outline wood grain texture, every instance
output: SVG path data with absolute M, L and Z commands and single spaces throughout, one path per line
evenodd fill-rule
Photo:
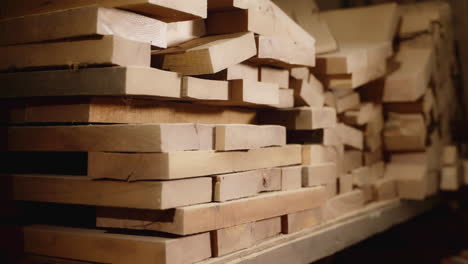
M 234 125 L 217 125 L 215 129 L 216 141 L 216 145 L 215 149 L 218 151 L 226 151 L 252 149 L 275 146 L 281 146 L 286 145 L 286 128 L 279 126 L 272 126 Z
M 105 178 L 133 180 L 153 180 L 176 179 L 194 177 L 217 174 L 228 173 L 290 165 L 296 165 L 301 163 L 301 147 L 298 145 L 286 145 L 288 146 L 256 149 L 241 152 L 237 151 L 229 152 L 199 151 L 192 151 L 165 153 L 147 153 L 137 154 L 115 153 L 93 152 L 89 154 L 88 161 L 88 175 L 93 178 Z M 207 166 L 207 164 L 216 164 L 216 166 Z
M 216 100 L 227 101 L 229 98 L 229 83 L 225 81 L 209 80 L 202 79 L 191 77 L 182 77 L 182 97 L 189 99 L 206 100 Z
M 167 48 L 167 24 L 158 20 L 122 10 L 93 6 L 79 8 L 60 10 L 54 12 L 7 19 L 0 22 L 0 31 L 4 32 L 0 38 L 0 44 L 5 45 L 30 43 L 98 35 L 115 35 L 123 38 L 140 42 L 144 42 L 160 48 Z
M 0 74 L 0 81 L 2 85 L 0 92 L 0 98 L 56 97 L 57 96 L 150 96 L 180 98 L 181 77 L 176 73 L 170 72 L 147 67 L 107 67 L 105 68 L 91 68 L 75 71 L 62 70 L 52 71 L 21 72 Z
M 326 193 L 322 187 L 316 187 L 292 191 L 267 193 L 255 197 L 220 203 L 214 203 L 177 208 L 170 217 L 165 216 L 165 220 L 160 217 L 164 216 L 164 212 L 109 208 L 98 209 L 97 214 L 97 225 L 101 227 L 112 227 L 136 229 L 154 230 L 176 234 L 185 235 L 221 229 L 269 218 L 319 207 L 325 202 L 325 197 Z
M 24 227 L 24 249 L 26 253 L 30 253 L 55 257 L 78 259 L 95 262 L 123 264 L 135 261 L 139 263 L 159 263 L 163 264 L 176 263 L 181 264 L 190 261 L 200 261 L 211 257 L 210 242 L 210 238 L 208 233 L 200 234 L 192 236 L 180 238 L 160 237 L 150 237 L 108 233 L 102 230 L 98 230 L 45 226 L 36 225 Z
M 145 209 L 166 209 L 202 203 L 207 203 L 211 201 L 212 183 L 210 178 L 199 178 L 173 181 L 153 182 L 134 182 L 134 183 L 114 181 L 98 181 L 83 177 L 66 176 L 24 175 L 1 175 L 0 180 L 5 184 L 11 184 L 12 188 L 13 199 L 17 201 L 25 201 L 55 203 L 132 208 Z

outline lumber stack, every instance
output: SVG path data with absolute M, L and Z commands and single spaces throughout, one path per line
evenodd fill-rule
M 400 196 L 413 199 L 421 199 L 436 192 L 439 188 L 439 174 L 440 176 L 440 190 L 457 190 L 461 183 L 461 172 L 457 146 L 452 139 L 451 124 L 459 107 L 457 102 L 453 76 L 453 71 L 455 67 L 453 29 L 449 4 L 443 2 L 435 1 L 426 3 L 410 4 L 401 6 L 402 14 L 402 25 L 398 35 L 399 50 L 393 62 L 400 64 L 400 68 L 392 70 L 386 78 L 383 85 L 383 100 L 387 117 L 384 134 L 385 148 L 390 153 L 391 165 L 392 169 L 388 172 L 390 176 L 397 177 L 400 186 Z M 407 165 L 416 171 L 415 175 L 405 175 L 401 172 L 407 169 Z M 411 187 L 416 182 L 420 182 L 421 189 L 417 186 Z
M 396 52 L 392 46 L 400 19 L 399 5 L 393 4 L 320 12 L 312 1 L 257 0 L 253 1 L 181 0 L 164 1 L 152 0 L 53 0 L 43 4 L 28 0 L 7 0 L 0 8 L 0 43 L 1 122 L 4 139 L 0 145 L 5 160 L 0 165 L 0 178 L 13 207 L 22 213 L 13 218 L 23 224 L 21 238 L 26 260 L 35 263 L 67 259 L 88 263 L 193 263 L 228 255 L 257 245 L 268 239 L 302 231 L 360 209 L 372 202 L 399 198 L 422 199 L 442 188 L 448 190 L 459 188 L 461 167 L 456 143 L 450 140 L 450 121 L 456 109 L 450 71 L 455 62 L 442 59 L 452 54 L 450 24 L 445 18 L 445 6 L 431 4 L 441 15 L 427 27 L 410 35 L 402 28 L 398 35 L 399 47 Z M 444 163 L 431 160 L 444 148 Z M 383 151 L 390 153 L 391 163 L 386 167 Z M 408 24 L 409 11 L 403 15 L 403 26 Z M 438 185 L 439 171 L 444 180 Z

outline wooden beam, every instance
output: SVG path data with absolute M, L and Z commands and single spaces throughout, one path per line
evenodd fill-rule
M 303 145 L 302 154 L 302 165 L 322 165 L 323 163 L 336 162 L 340 159 L 340 154 L 336 147 L 330 146 L 325 146 L 318 144 L 313 144 L 311 145 Z
M 377 118 L 376 115 L 381 114 L 382 114 L 382 110 L 380 106 L 373 103 L 367 102 L 366 103 L 362 103 L 356 110 L 349 110 L 345 112 L 341 116 L 342 121 L 347 124 L 349 125 L 356 126 L 361 126 L 365 125 L 369 123 L 375 118 Z
M 24 72 L 0 74 L 0 80 L 2 87 L 0 94 L 0 98 L 52 97 L 57 96 L 150 96 L 180 98 L 181 94 L 181 78 L 177 73 L 159 70 L 154 68 L 138 67 L 107 67 L 105 68 L 92 68 L 76 71 L 63 70 L 49 71 Z
M 284 192 L 276 192 L 264 194 L 255 197 L 220 203 L 215 203 L 177 208 L 168 219 L 167 211 L 151 211 L 111 208 L 100 208 L 97 212 L 97 226 L 104 227 L 123 228 L 153 230 L 182 235 L 186 235 L 221 229 L 265 219 L 302 211 L 319 207 L 323 205 L 326 193 L 322 187 L 316 187 Z
M 311 228 L 318 225 L 322 223 L 323 214 L 322 212 L 322 208 L 317 208 L 315 209 L 307 210 L 282 216 L 281 221 L 282 219 L 282 234 L 290 234 L 302 231 L 302 230 Z
M 365 199 L 364 194 L 361 190 L 356 190 L 354 191 L 339 195 L 327 201 L 324 206 L 323 211 L 325 220 L 331 220 L 360 209 L 364 207 L 365 203 Z
M 230 92 L 230 102 L 235 105 L 245 105 L 247 106 L 255 104 L 260 105 L 275 105 L 279 104 L 279 88 L 277 84 L 267 83 L 244 79 L 245 80 L 232 80 L 229 82 Z
M 387 151 L 412 151 L 425 150 L 426 144 L 427 130 L 425 121 L 423 116 L 419 114 L 402 114 L 390 113 L 384 132 L 384 142 Z
M 288 109 L 284 109 L 273 111 L 267 111 L 259 113 L 259 119 L 260 123 L 280 125 L 284 126 L 288 129 L 293 130 L 314 130 L 323 128 L 336 127 L 336 112 L 334 108 L 326 107 L 319 108 L 313 107 L 299 107 L 301 108 Z
M 346 150 L 344 154 L 343 161 L 343 172 L 346 173 L 353 171 L 353 170 L 363 166 L 363 155 L 362 151 L 358 150 Z
M 278 191 L 282 189 L 282 173 L 281 168 L 276 168 L 272 169 L 266 169 L 220 175 L 214 177 L 214 201 L 223 202 L 248 197 L 257 196 L 259 193 L 267 191 Z
M 287 191 L 294 190 L 302 188 L 302 167 L 300 166 L 293 166 L 289 167 L 282 167 L 281 170 L 281 190 L 283 191 Z
M 217 80 L 248 80 L 259 81 L 259 68 L 255 66 L 249 64 L 243 63 L 239 63 L 241 64 L 236 64 L 229 67 L 215 74 L 201 75 L 199 76 L 202 78 Z
M 265 126 L 243 125 L 216 125 L 215 132 L 216 144 L 215 149 L 218 151 L 223 151 L 242 150 L 266 147 L 286 145 L 286 128 L 279 126 Z
M 280 69 L 269 67 L 260 67 L 259 72 L 259 81 L 264 82 L 277 84 L 280 88 L 290 88 L 289 81 L 289 71 L 284 69 Z
M 83 40 L 22 45 L 6 46 L 0 46 L 0 55 L 3 59 L 0 63 L 0 71 L 29 68 L 46 67 L 66 67 L 86 65 L 109 65 L 132 66 L 137 66 L 150 67 L 150 57 L 151 48 L 149 44 L 128 40 L 116 36 L 108 35 L 98 39 Z M 69 52 L 73 50 L 76 52 Z
M 396 179 L 399 197 L 403 199 L 416 200 L 423 200 L 434 193 L 434 189 L 438 190 L 439 188 L 438 178 L 436 174 L 428 173 L 426 164 L 404 163 L 396 163 L 392 162 L 387 164 L 384 178 L 391 178 Z
M 210 36 L 190 41 L 182 44 L 177 47 L 159 51 L 153 51 L 154 57 L 163 56 L 162 68 L 188 75 L 199 75 L 216 73 L 236 64 L 240 63 L 254 56 L 257 52 L 253 33 L 236 33 L 233 34 Z
M 229 98 L 229 83 L 226 81 L 208 80 L 191 77 L 182 77 L 182 83 L 181 94 L 183 98 L 201 100 L 216 100 L 227 101 Z
M 115 35 L 130 40 L 141 42 L 149 43 L 153 46 L 163 48 L 167 48 L 167 24 L 158 20 L 122 10 L 93 6 L 83 7 L 70 9 L 60 10 L 53 12 L 20 17 L 0 21 L 0 31 L 4 33 L 0 37 L 0 45 L 7 45 L 40 42 L 87 36 L 104 35 Z
M 376 201 L 379 201 L 390 200 L 398 198 L 398 196 L 397 181 L 393 178 L 383 178 L 378 180 L 374 183 L 372 185 L 374 192 L 374 197 Z
M 311 75 L 312 80 L 308 81 L 301 79 L 291 79 L 290 84 L 290 88 L 294 89 L 295 101 L 295 106 L 306 106 L 315 107 L 319 108 L 324 106 L 325 98 L 323 92 L 324 89 L 322 84 Z
M 318 165 L 312 165 L 303 167 L 302 172 L 302 183 L 304 187 L 323 186 L 332 183 L 336 181 L 338 176 L 336 163 L 329 162 Z
M 346 124 L 340 123 L 337 126 L 337 130 L 343 144 L 359 150 L 363 150 L 364 146 L 364 135 L 362 131 L 353 127 L 345 125 Z
M 0 179 L 4 184 L 12 187 L 12 199 L 18 201 L 25 201 L 55 203 L 132 208 L 145 209 L 158 209 L 162 210 L 184 206 L 210 202 L 212 197 L 212 182 L 210 178 L 202 178 L 178 180 L 174 181 L 150 182 L 134 182 L 134 183 L 114 181 L 98 181 L 90 179 L 86 177 L 76 176 L 16 175 L 2 175 Z
M 135 261 L 142 264 L 157 263 L 165 264 L 174 263 L 182 264 L 188 261 L 200 261 L 211 257 L 210 242 L 210 237 L 208 233 L 200 234 L 183 238 L 148 237 L 120 234 L 114 234 L 101 230 L 84 229 L 60 227 L 32 225 L 24 227 L 24 251 L 27 253 L 72 259 L 77 259 L 94 262 L 124 264 Z M 101 245 L 112 245 L 112 251 L 109 255 L 109 248 Z
M 95 152 L 89 153 L 88 162 L 88 175 L 93 178 L 106 178 L 132 180 L 164 180 L 194 177 L 259 169 L 300 164 L 302 160 L 301 153 L 301 147 L 297 145 L 286 145 L 288 146 L 256 149 L 245 151 L 222 152 L 204 151 L 191 152 L 153 153 L 130 154 L 132 153 L 113 153 Z M 216 166 L 206 166 L 206 164 L 216 164 Z
M 7 131 L 8 135 L 8 142 L 0 148 L 10 151 L 53 151 L 90 152 L 94 151 L 113 152 L 167 152 L 191 150 L 199 150 L 202 142 L 204 141 L 203 136 L 209 139 L 215 136 L 211 133 L 199 134 L 197 130 L 197 126 L 193 124 L 141 124 L 139 125 L 89 125 L 67 126 L 25 126 L 9 127 Z
M 84 0 L 80 1 L 66 0 L 53 0 L 46 3 L 28 0 L 5 0 L 0 10 L 0 19 L 3 19 L 56 11 L 90 5 L 97 5 L 105 7 L 112 7 L 124 9 L 147 15 L 168 22 L 173 21 L 192 20 L 198 18 L 207 18 L 207 0 L 195 0 L 188 3 L 182 0 L 177 0 L 168 2 L 163 0 L 121 0 L 117 1 L 109 0 Z
M 167 26 L 167 43 L 168 47 L 174 47 L 191 40 L 203 37 L 206 35 L 206 28 L 204 19 L 198 19 L 194 20 L 184 21 L 168 23 Z
M 292 89 L 281 89 L 280 87 L 279 92 L 279 103 L 276 105 L 272 105 L 273 107 L 280 108 L 293 108 L 294 106 L 294 90 Z
M 443 167 L 441 172 L 440 189 L 444 191 L 458 191 L 461 187 L 463 185 L 463 181 L 460 168 L 458 164 L 453 166 L 445 166 Z
M 213 231 L 211 235 L 212 239 L 213 255 L 215 257 L 221 256 L 250 247 L 267 239 L 275 236 L 281 234 L 281 220 L 279 216 L 274 218 L 268 219 L 227 228 Z

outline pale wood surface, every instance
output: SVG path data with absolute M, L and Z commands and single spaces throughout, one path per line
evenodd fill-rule
M 168 23 L 167 26 L 167 46 L 172 47 L 177 46 L 185 42 L 195 39 L 200 38 L 206 35 L 206 31 L 205 20 L 201 19 L 194 20 L 184 21 Z
M 327 201 L 323 209 L 324 213 L 324 217 L 326 220 L 330 220 L 352 212 L 364 207 L 365 203 L 365 199 L 364 194 L 361 190 L 357 190 L 339 195 Z
M 263 82 L 276 83 L 281 88 L 290 88 L 289 85 L 289 71 L 284 69 L 280 69 L 269 67 L 260 67 L 259 72 L 259 81 Z
M 267 193 L 255 197 L 231 201 L 223 203 L 213 203 L 177 208 L 168 222 L 167 215 L 165 219 L 159 217 L 164 217 L 164 212 L 152 211 L 146 211 L 126 209 L 106 208 L 98 209 L 97 214 L 97 226 L 104 227 L 111 227 L 152 230 L 167 232 L 175 234 L 186 235 L 225 228 L 247 223 L 297 212 L 322 206 L 325 201 L 326 195 L 323 187 L 315 187 L 291 191 Z
M 229 81 L 230 95 L 230 100 L 233 104 L 242 105 L 250 105 L 254 104 L 263 105 L 275 105 L 279 104 L 279 87 L 277 84 L 260 82 L 248 79 L 242 80 L 233 80 Z
M 0 75 L 0 81 L 2 85 L 0 92 L 0 97 L 7 98 L 41 97 L 52 96 L 152 96 L 161 97 L 180 98 L 181 92 L 181 78 L 177 73 L 146 67 L 108 67 L 104 68 L 91 68 L 75 71 L 66 70 L 6 73 Z
M 229 83 L 226 81 L 208 80 L 191 77 L 183 77 L 182 80 L 181 94 L 183 98 L 202 100 L 220 100 L 225 101 L 229 100 Z
M 8 46 L 0 46 L 0 55 L 3 59 L 0 63 L 0 70 L 11 70 L 38 67 L 68 67 L 95 65 L 145 66 L 143 67 L 150 67 L 150 57 L 151 48 L 149 44 L 128 40 L 116 36 L 108 35 L 98 39 L 57 42 Z M 74 49 L 74 53 L 69 51 Z
M 0 180 L 6 184 L 11 184 L 13 197 L 12 199 L 20 201 L 46 202 L 51 203 L 74 204 L 100 206 L 122 207 L 144 209 L 167 209 L 184 206 L 202 203 L 206 203 L 211 201 L 212 183 L 210 178 L 202 178 L 157 182 L 134 182 L 134 183 L 115 181 L 97 181 L 85 177 L 75 176 L 15 175 L 1 175 Z
M 200 234 L 192 236 L 180 238 L 149 237 L 119 234 L 113 234 L 100 230 L 83 229 L 35 225 L 24 227 L 24 252 L 29 253 L 58 257 L 105 263 L 116 263 L 121 264 L 133 262 L 144 263 L 177 263 L 181 264 L 190 261 L 200 261 L 211 257 L 210 242 L 210 237 L 208 233 Z M 113 254 L 108 254 L 110 249 Z
M 60 10 L 54 12 L 27 16 L 3 20 L 0 23 L 0 31 L 4 33 L 0 37 L 0 44 L 3 45 L 29 43 L 97 35 L 115 35 L 127 39 L 142 42 L 149 43 L 154 46 L 161 48 L 167 48 L 167 24 L 158 20 L 137 14 L 121 10 L 94 6 Z
M 384 133 L 384 140 L 385 146 L 388 151 L 410 151 L 425 150 L 427 134 L 426 124 L 423 115 L 419 114 L 403 114 L 389 113 L 389 119 L 386 123 Z
M 275 146 L 281 146 L 286 145 L 286 131 L 285 127 L 279 126 L 273 126 L 235 125 L 217 125 L 215 129 L 216 140 L 215 143 L 215 149 L 219 151 L 224 151 L 241 150 Z
M 284 191 L 294 190 L 302 188 L 302 167 L 300 166 L 292 166 L 290 167 L 282 167 L 281 170 L 281 190 Z
M 290 234 L 302 231 L 302 230 L 311 228 L 318 225 L 322 223 L 323 219 L 323 214 L 321 206 L 320 208 L 316 208 L 282 216 L 282 234 Z
M 304 187 L 322 186 L 331 183 L 336 182 L 338 174 L 337 173 L 337 167 L 335 163 L 330 162 L 317 165 L 312 165 L 303 167 L 302 172 L 302 183 Z
M 166 153 L 144 153 L 140 154 L 95 152 L 89 153 L 88 162 L 88 176 L 95 178 L 106 178 L 131 180 L 138 180 L 175 179 L 236 172 L 259 169 L 300 164 L 302 160 L 301 150 L 301 146 L 297 145 L 287 145 L 289 146 L 254 149 L 246 151 L 219 152 L 209 151 L 189 151 Z M 216 166 L 207 166 L 207 164 L 215 164 Z
M 328 107 L 316 108 L 318 107 L 299 107 L 301 108 L 288 109 L 272 111 L 261 112 L 259 116 L 259 121 L 264 124 L 272 124 L 285 126 L 287 129 L 294 130 L 312 130 L 331 127 L 335 127 L 337 118 L 336 117 L 336 112 L 334 108 Z
M 343 144 L 353 148 L 355 148 L 359 150 L 363 150 L 364 146 L 364 135 L 362 131 L 353 127 L 346 125 L 340 122 L 337 126 L 338 133 L 340 137 Z

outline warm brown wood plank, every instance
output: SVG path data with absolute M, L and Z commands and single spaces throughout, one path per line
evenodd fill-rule
M 12 199 L 19 201 L 27 201 L 85 205 L 118 207 L 146 209 L 167 209 L 184 206 L 210 202 L 212 194 L 212 182 L 210 178 L 201 178 L 170 181 L 155 182 L 135 182 L 131 183 L 127 182 L 100 180 L 93 180 L 86 177 L 72 176 L 18 175 L 1 175 L 0 181 L 7 186 L 12 186 Z
M 323 214 L 321 206 L 320 208 L 318 208 L 307 210 L 282 216 L 282 234 L 290 234 L 302 231 L 302 230 L 314 227 L 322 223 Z
M 324 219 L 328 221 L 339 217 L 357 210 L 364 207 L 365 203 L 365 198 L 363 192 L 360 190 L 354 190 L 356 191 L 349 192 L 335 197 L 327 201 L 324 207 Z
M 272 111 L 267 111 L 259 113 L 259 121 L 264 124 L 272 124 L 285 126 L 287 129 L 296 130 L 312 130 L 331 127 L 336 127 L 336 112 L 334 108 L 328 107 L 316 108 L 318 107 L 299 107 L 301 108 L 288 109 Z
M 229 84 L 227 81 L 209 80 L 202 79 L 191 77 L 182 77 L 182 97 L 187 99 L 206 100 L 216 100 L 227 101 L 229 98 Z
M 60 151 L 87 152 L 98 151 L 111 152 L 168 152 L 190 150 L 199 150 L 204 137 L 208 139 L 215 137 L 212 133 L 199 133 L 195 124 L 142 124 L 138 125 L 89 125 L 67 126 L 27 126 L 7 127 L 8 142 L 0 148 L 10 151 Z
M 210 237 L 208 233 L 200 234 L 192 236 L 179 238 L 128 235 L 108 233 L 102 230 L 95 230 L 34 225 L 24 227 L 24 251 L 27 253 L 57 257 L 105 263 L 114 263 L 118 264 L 131 263 L 159 263 L 163 264 L 176 263 L 180 264 L 192 261 L 200 261 L 211 257 L 210 242 Z
M 166 21 L 170 21 L 189 20 L 197 18 L 206 18 L 207 14 L 207 0 L 192 0 L 188 2 L 183 0 L 116 0 L 82 0 L 78 1 L 72 0 L 53 0 L 49 1 L 38 0 L 5 0 L 0 8 L 0 19 L 15 17 L 48 12 L 96 4 L 105 7 L 113 7 L 125 9 L 133 11 L 157 18 Z
M 426 145 L 427 131 L 426 124 L 424 118 L 421 114 L 402 114 L 390 113 L 384 132 L 384 142 L 387 151 L 412 151 L 425 150 Z
M 315 165 L 311 165 L 303 167 L 302 172 L 302 183 L 304 187 L 308 187 L 321 186 L 326 185 L 330 183 L 336 182 L 338 177 L 336 164 L 331 162 L 320 164 Z
M 190 151 L 166 153 L 148 153 L 138 154 L 93 152 L 89 154 L 88 167 L 88 176 L 95 178 L 107 178 L 133 180 L 176 179 L 226 173 L 300 164 L 302 159 L 301 154 L 301 147 L 298 145 L 286 145 L 288 146 L 255 149 L 239 152 Z M 207 166 L 207 164 L 213 164 L 213 166 Z
M 126 11 L 102 7 L 92 6 L 71 9 L 61 10 L 49 13 L 33 15 L 9 19 L 0 21 L 0 31 L 4 33 L 0 37 L 0 45 L 30 43 L 81 37 L 85 36 L 106 35 L 115 35 L 127 39 L 142 42 L 149 43 L 154 46 L 162 48 L 167 48 L 167 24 L 161 21 Z
M 149 211 L 112 208 L 104 208 L 98 209 L 97 216 L 97 225 L 103 227 L 112 227 L 138 229 L 154 230 L 183 235 L 191 234 L 221 229 L 264 219 L 270 218 L 319 207 L 325 202 L 326 193 L 322 187 L 316 187 L 290 191 L 269 193 L 250 198 L 231 201 L 223 203 L 214 203 L 184 207 L 178 208 L 170 215 L 164 214 L 166 211 Z
M 186 103 L 167 102 L 161 101 L 143 99 L 111 97 L 71 98 L 56 97 L 58 98 L 40 98 L 21 100 L 3 101 L 0 107 L 2 109 L 0 119 L 3 122 L 14 123 L 188 123 L 192 122 L 214 124 L 254 124 L 256 111 L 251 109 L 243 108 L 234 108 Z
M 0 64 L 0 70 L 9 70 L 39 67 L 65 67 L 85 65 L 109 65 L 132 66 L 150 66 L 151 48 L 149 44 L 124 39 L 116 36 L 108 35 L 98 39 L 58 42 L 8 46 L 0 46 L 0 57 L 2 57 Z
M 180 98 L 181 92 L 181 78 L 177 73 L 169 72 L 147 67 L 108 67 L 104 68 L 90 68 L 77 71 L 62 70 L 54 71 L 21 72 L 0 74 L 0 81 L 2 84 L 2 89 L 0 89 L 0 97 L 5 98 L 16 98 L 58 96 L 150 96 Z

